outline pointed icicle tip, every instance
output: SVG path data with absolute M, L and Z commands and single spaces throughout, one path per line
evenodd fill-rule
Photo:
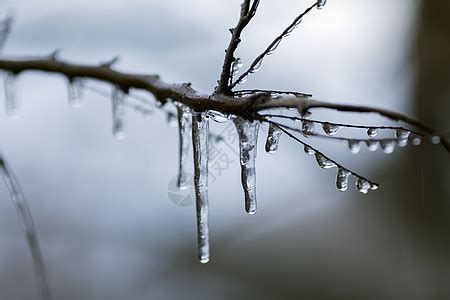
M 257 153 L 257 140 L 260 123 L 256 121 L 251 122 L 240 117 L 235 117 L 234 122 L 238 135 L 239 139 L 241 174 L 241 178 L 245 199 L 245 206 L 246 212 L 250 215 L 255 214 L 257 209 L 256 188 L 256 173 L 255 164 Z

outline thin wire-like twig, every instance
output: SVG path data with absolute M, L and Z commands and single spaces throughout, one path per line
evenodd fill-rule
M 329 161 L 334 164 L 335 164 L 338 169 L 341 168 L 347 170 L 349 173 L 358 178 L 364 180 L 368 182 L 372 185 L 379 186 L 379 184 L 355 172 L 354 172 L 340 164 L 309 144 L 301 140 L 297 137 L 291 133 L 290 133 L 288 129 L 284 128 L 285 126 L 282 124 L 277 123 L 266 119 L 260 119 L 261 121 L 266 122 L 273 125 L 279 129 L 291 138 L 293 139 L 304 146 L 309 148 L 315 152 L 321 155 Z
M 45 262 L 42 253 L 33 220 L 28 206 L 18 182 L 9 166 L 5 160 L 4 156 L 0 152 L 0 171 L 2 174 L 12 201 L 15 207 L 20 224 L 25 235 L 28 246 L 32 256 L 34 271 L 40 295 L 43 300 L 48 300 L 52 299 L 50 286 L 49 285 Z
M 230 87 L 231 91 L 236 85 L 240 83 L 252 73 L 256 72 L 261 66 L 263 59 L 268 55 L 274 52 L 280 43 L 283 38 L 288 36 L 301 22 L 302 18 L 307 14 L 314 8 L 318 5 L 316 1 L 314 4 L 307 8 L 304 12 L 297 16 L 294 20 L 280 35 L 276 37 L 268 47 L 259 55 L 257 57 L 252 63 L 248 69 L 248 70 L 241 74 L 235 81 L 231 83 Z

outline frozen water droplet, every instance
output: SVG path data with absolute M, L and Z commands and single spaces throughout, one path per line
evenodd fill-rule
M 175 114 L 176 113 L 171 112 L 167 112 L 166 116 L 166 120 L 169 126 L 172 127 L 176 127 L 178 124 L 178 120 Z
M 69 79 L 68 86 L 68 98 L 69 104 L 72 108 L 76 108 L 81 106 L 83 102 L 83 100 L 84 84 L 83 79 L 76 77 L 78 78 L 73 78 Z
M 336 181 L 336 186 L 339 191 L 346 191 L 348 187 L 348 182 L 350 173 L 351 172 L 343 168 L 339 168 L 338 171 Z
M 17 99 L 17 75 L 10 72 L 6 72 L 4 80 L 5 96 L 5 112 L 8 116 L 12 116 L 16 114 L 18 110 L 19 106 Z
M 379 131 L 377 128 L 368 128 L 367 133 L 368 136 L 372 138 L 373 138 L 377 136 Z
M 422 138 L 420 137 L 415 137 L 412 141 L 413 145 L 418 146 L 422 143 Z
M 436 144 L 435 145 L 440 143 L 441 142 L 441 138 L 439 136 L 435 135 L 436 136 L 432 136 L 431 139 L 432 144 Z
M 400 139 L 396 140 L 396 143 L 398 147 L 402 148 L 407 146 L 408 144 L 408 138 L 402 138 L 404 139 Z
M 240 155 L 241 173 L 241 179 L 245 196 L 245 207 L 248 214 L 254 214 L 257 208 L 256 197 L 256 176 L 255 163 L 257 152 L 257 142 L 259 126 L 260 125 L 258 121 L 250 122 L 240 117 L 234 118 L 234 122 L 239 138 Z
M 309 155 L 314 155 L 316 153 L 313 149 L 308 146 L 305 145 L 304 148 L 304 152 Z
M 194 180 L 196 204 L 197 228 L 198 259 L 201 263 L 205 263 L 209 261 L 210 254 L 209 237 L 209 223 L 208 219 L 209 215 L 208 186 L 209 137 L 209 119 L 207 118 L 205 113 L 192 113 L 192 137 L 193 145 L 194 167 Z
M 395 141 L 393 140 L 381 140 L 380 143 L 380 145 L 384 153 L 389 154 L 391 154 L 395 149 Z
M 272 124 L 270 124 L 268 132 L 268 134 L 266 142 L 265 149 L 267 153 L 276 153 L 278 149 L 279 140 L 282 133 L 282 131 L 276 125 Z
M 303 134 L 305 137 L 309 137 L 309 136 L 314 134 L 314 125 L 316 125 L 312 122 L 307 120 L 303 120 L 302 123 L 302 130 Z
M 360 149 L 360 141 L 358 140 L 349 140 L 348 143 L 348 148 L 351 153 L 355 154 L 359 153 Z
M 330 160 L 320 153 L 316 152 L 315 154 L 316 160 L 319 166 L 324 169 L 330 169 L 336 167 L 336 164 Z
M 241 68 L 242 68 L 243 64 L 240 58 L 237 58 L 233 61 L 232 66 L 232 77 L 233 79 Z
M 182 189 L 186 188 L 186 184 L 188 180 L 187 172 L 186 171 L 187 167 L 190 142 L 192 126 L 191 123 L 191 119 L 192 115 L 190 110 L 187 106 L 177 102 L 174 103 L 177 108 L 178 125 L 179 133 L 179 160 L 178 171 L 177 184 L 178 188 Z
M 327 135 L 332 136 L 338 133 L 338 131 L 342 128 L 338 125 L 327 123 L 323 123 L 322 126 L 323 130 Z
M 366 140 L 365 142 L 369 151 L 373 152 L 377 150 L 379 146 L 379 142 L 375 140 Z
M 375 191 L 379 189 L 379 185 L 374 183 L 370 185 L 370 190 Z
M 125 101 L 125 94 L 120 88 L 116 87 L 113 91 L 112 98 L 112 114 L 113 124 L 112 128 L 113 136 L 118 140 L 123 140 L 126 136 L 124 125 L 124 119 L 126 111 L 124 103 Z
M 209 118 L 210 118 L 214 121 L 218 123 L 223 123 L 230 120 L 230 116 L 217 111 L 215 111 L 210 110 L 207 114 Z
M 402 129 L 396 129 L 395 131 L 395 135 L 397 139 L 408 139 L 409 135 L 410 135 L 410 131 L 409 131 Z
M 372 186 L 370 182 L 362 178 L 358 178 L 356 182 L 356 185 L 357 189 L 360 193 L 367 194 L 371 188 L 371 186 Z
M 327 1 L 328 0 L 318 0 L 317 3 L 317 7 L 318 9 L 322 9 L 325 5 Z

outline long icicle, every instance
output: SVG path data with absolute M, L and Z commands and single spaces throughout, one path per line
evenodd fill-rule
M 205 113 L 193 113 L 192 118 L 192 135 L 193 145 L 194 167 L 194 178 L 196 202 L 197 224 L 198 246 L 198 258 L 201 263 L 208 263 L 210 255 L 209 238 L 209 231 L 208 216 L 209 212 L 208 193 L 208 172 L 209 150 L 209 121 Z
M 186 188 L 188 177 L 186 171 L 186 167 L 189 150 L 190 142 L 191 126 L 191 113 L 189 107 L 182 104 L 176 102 L 175 104 L 177 108 L 178 117 L 179 139 L 179 167 L 178 171 L 177 184 L 178 188 L 182 189 Z
M 48 278 L 44 259 L 42 254 L 31 214 L 20 187 L 12 171 L 3 157 L 0 152 L 0 171 L 2 174 L 12 201 L 14 205 L 23 231 L 25 235 L 28 246 L 31 253 L 35 275 L 41 299 L 46 300 L 52 299 L 51 292 L 48 282 Z
M 258 132 L 260 123 L 257 121 L 248 121 L 240 117 L 235 117 L 234 122 L 239 138 L 241 173 L 241 179 L 245 197 L 245 208 L 247 213 L 251 215 L 255 214 L 257 209 L 256 190 L 256 176 L 255 163 L 257 152 L 257 144 Z

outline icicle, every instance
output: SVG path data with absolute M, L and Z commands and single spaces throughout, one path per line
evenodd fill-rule
M 176 127 L 178 124 L 178 120 L 176 115 L 174 114 L 176 113 L 171 112 L 167 112 L 166 119 L 167 122 L 170 127 Z
M 380 145 L 384 153 L 389 154 L 391 154 L 395 149 L 395 141 L 393 140 L 381 140 L 380 143 Z
M 348 143 L 348 148 L 351 153 L 355 154 L 359 153 L 360 149 L 360 141 L 358 140 L 349 140 Z
M 373 152 L 377 150 L 379 146 L 379 142 L 376 140 L 366 140 L 365 142 L 369 151 Z
M 368 192 L 371 188 L 371 183 L 366 180 L 362 178 L 358 178 L 356 182 L 356 185 L 357 189 L 360 193 L 367 194 Z
M 395 131 L 395 135 L 397 139 L 408 139 L 409 135 L 410 135 L 410 131 L 405 130 L 400 128 L 401 129 L 396 129 Z
M 403 138 L 405 139 L 400 139 L 396 140 L 396 142 L 397 146 L 402 148 L 407 146 L 408 144 L 408 138 Z
M 257 142 L 259 126 L 259 122 L 256 121 L 250 122 L 238 116 L 234 121 L 239 138 L 240 155 L 241 173 L 241 179 L 245 196 L 245 208 L 248 214 L 252 215 L 252 214 L 256 213 L 257 206 L 256 199 L 256 178 L 255 161 L 257 153 Z
M 175 101 L 175 105 L 177 108 L 178 119 L 179 137 L 179 166 L 178 171 L 177 184 L 178 188 L 182 189 L 186 188 L 187 179 L 186 167 L 189 150 L 191 130 L 191 113 L 189 107 Z
M 233 61 L 232 66 L 232 77 L 233 79 L 241 68 L 242 68 L 243 64 L 240 58 L 237 58 Z
M 338 125 L 327 123 L 323 123 L 322 126 L 323 130 L 327 135 L 332 136 L 338 133 L 338 131 L 342 128 Z
M 317 0 L 317 7 L 318 9 L 322 9 L 325 5 L 327 1 L 325 0 Z
M 69 104 L 72 108 L 76 108 L 81 106 L 83 102 L 83 96 L 84 84 L 83 79 L 79 78 L 70 78 L 68 84 L 68 98 Z
M 367 133 L 368 136 L 372 138 L 376 137 L 378 134 L 378 129 L 376 128 L 368 128 Z
M 308 137 L 314 133 L 314 123 L 310 121 L 306 120 L 303 120 L 302 123 L 302 131 L 304 136 L 307 137 Z
M 121 140 L 125 138 L 126 134 L 124 128 L 124 118 L 126 110 L 124 105 L 125 97 L 125 93 L 118 87 L 116 87 L 113 92 L 112 97 L 112 112 L 113 124 L 112 129 L 113 135 L 117 140 Z
M 10 116 L 12 116 L 16 114 L 19 106 L 16 95 L 17 89 L 17 75 L 10 72 L 6 72 L 4 80 L 5 96 L 5 113 Z
M 196 202 L 198 250 L 198 258 L 201 263 L 208 263 L 210 255 L 209 250 L 209 231 L 208 216 L 209 212 L 208 193 L 208 172 L 209 150 L 209 121 L 205 113 L 192 113 L 192 136 L 193 146 L 194 168 L 194 178 Z
M 339 191 L 346 191 L 348 187 L 348 183 L 349 175 L 351 174 L 350 171 L 340 167 L 338 170 L 336 181 L 336 186 Z
M 336 167 L 336 164 L 330 160 L 320 153 L 316 152 L 315 154 L 316 160 L 319 166 L 324 169 L 330 169 Z
M 282 132 L 276 125 L 272 124 L 270 124 L 267 138 L 266 142 L 265 149 L 267 153 L 276 153 L 278 149 L 279 140 L 282 133 Z
M 308 146 L 305 145 L 304 148 L 304 152 L 309 155 L 314 155 L 316 153 L 313 149 Z

